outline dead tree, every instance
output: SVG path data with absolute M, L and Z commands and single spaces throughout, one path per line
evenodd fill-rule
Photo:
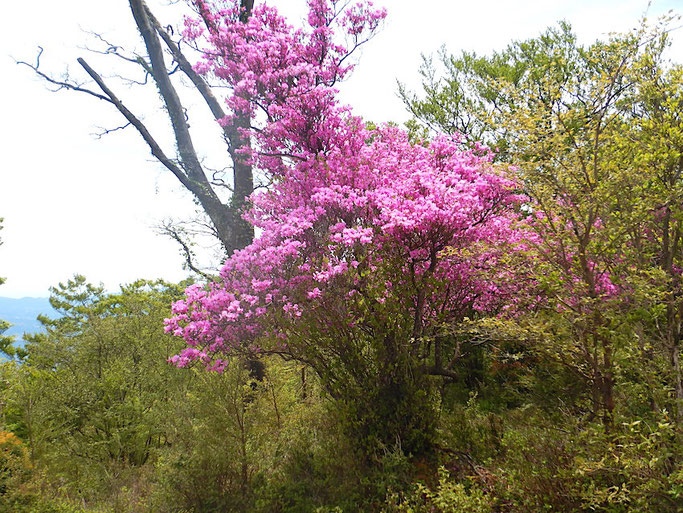
M 237 122 L 223 128 L 223 136 L 232 169 L 232 177 L 226 183 L 200 161 L 189 127 L 188 110 L 180 97 L 183 90 L 176 87 L 172 79 L 174 73 L 183 73 L 201 97 L 215 120 L 226 117 L 222 98 L 216 96 L 207 79 L 194 71 L 182 45 L 182 38 L 174 38 L 173 27 L 161 23 L 154 15 L 144 0 L 129 0 L 132 15 L 144 45 L 144 54 L 128 54 L 120 47 L 111 43 L 98 34 L 93 34 L 106 49 L 95 53 L 109 54 L 140 66 L 145 76 L 144 82 L 127 81 L 139 83 L 151 81 L 156 86 L 171 125 L 176 148 L 173 154 L 166 152 L 140 116 L 127 107 L 103 76 L 99 73 L 83 58 L 76 59 L 94 84 L 85 85 L 68 78 L 57 79 L 44 72 L 40 67 L 41 48 L 35 63 L 18 62 L 31 68 L 34 72 L 59 89 L 66 89 L 86 94 L 110 104 L 126 119 L 122 126 L 104 131 L 106 133 L 132 126 L 140 135 L 157 161 L 175 176 L 185 189 L 191 192 L 208 219 L 212 234 L 216 237 L 227 255 L 248 245 L 253 239 L 253 228 L 241 216 L 254 189 L 254 180 L 252 167 L 237 150 L 250 144 L 240 133 L 240 128 L 249 128 L 251 119 L 238 118 Z M 167 224 L 164 228 L 178 242 L 188 262 L 192 263 L 188 246 L 181 238 L 181 234 Z M 253 9 L 253 0 L 241 0 L 241 21 L 246 23 Z M 230 188 L 230 197 L 224 200 L 218 192 L 218 188 Z

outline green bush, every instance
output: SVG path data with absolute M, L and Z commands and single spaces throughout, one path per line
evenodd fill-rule
M 394 493 L 388 496 L 382 513 L 490 513 L 494 511 L 495 501 L 472 483 L 453 482 L 445 468 L 440 467 L 438 483 L 433 489 L 420 483 L 416 484 L 409 494 Z

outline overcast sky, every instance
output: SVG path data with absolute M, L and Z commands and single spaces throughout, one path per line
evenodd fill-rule
M 75 57 L 88 54 L 78 47 L 88 42 L 87 30 L 104 34 L 114 43 L 129 47 L 139 45 L 126 0 L 35 0 L 31 2 L 5 2 L 3 9 L 4 26 L 0 34 L 0 101 L 2 105 L 0 183 L 0 216 L 5 218 L 0 255 L 0 275 L 8 279 L 0 289 L 0 297 L 48 296 L 48 288 L 78 272 L 114 291 L 118 285 L 141 277 L 179 280 L 185 276 L 177 245 L 156 232 L 163 219 L 190 217 L 195 209 L 191 199 L 167 172 L 154 162 L 137 134 L 131 128 L 97 140 L 98 127 L 114 127 L 120 124 L 117 114 L 103 102 L 71 92 L 52 93 L 28 68 L 17 66 L 13 59 L 34 60 L 39 44 L 46 49 L 40 64 L 57 75 L 68 68 L 73 77 L 82 77 Z M 562 18 L 570 22 L 583 43 L 613 32 L 634 28 L 647 7 L 647 0 L 467 0 L 376 0 L 390 10 L 383 31 L 363 49 L 358 68 L 342 88 L 343 98 L 360 114 L 375 121 L 404 121 L 408 118 L 396 93 L 396 79 L 417 88 L 420 53 L 433 53 L 443 44 L 452 52 L 467 50 L 486 52 L 504 47 L 511 40 L 533 37 Z M 161 131 L 164 119 L 155 104 L 156 96 L 122 88 L 117 91 Z M 651 20 L 669 11 L 683 12 L 683 0 L 654 0 L 648 16 Z M 288 15 L 301 19 L 305 0 L 271 0 Z M 150 1 L 162 23 L 173 20 L 178 7 L 167 9 L 163 0 Z M 683 60 L 683 30 L 676 30 L 671 55 L 677 61 Z M 103 75 L 113 72 L 107 61 L 92 60 Z

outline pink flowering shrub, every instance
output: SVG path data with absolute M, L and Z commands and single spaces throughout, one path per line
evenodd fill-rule
M 371 129 L 337 102 L 334 84 L 350 70 L 345 58 L 374 31 L 385 12 L 372 10 L 368 2 L 337 11 L 344 2 L 310 0 L 309 30 L 293 29 L 270 6 L 260 6 L 244 24 L 235 7 L 214 11 L 198 0 L 209 46 L 198 69 L 224 79 L 235 91 L 228 102 L 233 112 L 251 115 L 254 125 L 245 131 L 253 144 L 244 150 L 259 169 L 273 178 L 271 189 L 253 195 L 247 217 L 261 235 L 249 246 L 233 254 L 222 269 L 219 282 L 187 289 L 186 298 L 173 306 L 174 316 L 167 320 L 166 330 L 185 340 L 188 347 L 170 360 L 181 368 L 195 361 L 221 372 L 232 354 L 267 352 L 293 358 L 312 367 L 329 393 L 347 405 L 355 430 L 372 445 L 395 443 L 398 436 L 406 451 L 427 451 L 433 430 L 426 393 L 428 372 L 444 372 L 431 341 L 442 326 L 478 312 L 497 312 L 522 284 L 496 265 L 501 256 L 525 245 L 516 228 L 516 210 L 521 200 L 505 171 L 493 168 L 491 152 L 479 145 L 465 151 L 455 137 L 438 137 L 429 143 L 412 143 L 403 130 L 388 126 Z M 187 36 L 197 37 L 201 34 L 199 22 L 187 21 Z M 334 42 L 339 34 L 351 41 L 350 47 Z
M 490 311 L 499 308 L 508 291 L 480 277 L 482 269 L 491 268 L 501 247 L 511 247 L 516 232 L 510 210 L 519 200 L 509 179 L 491 168 L 488 156 L 460 150 L 456 141 L 441 137 L 428 146 L 412 145 L 403 131 L 392 127 L 369 131 L 361 126 L 359 120 L 349 119 L 345 143 L 322 159 L 297 163 L 272 190 L 254 196 L 250 219 L 263 233 L 251 246 L 232 255 L 221 272 L 221 282 L 211 284 L 208 290 L 199 286 L 188 289 L 187 299 L 174 304 L 174 317 L 167 322 L 167 330 L 186 339 L 189 348 L 173 360 L 181 366 L 192 360 L 213 361 L 213 357 L 246 347 L 273 350 L 294 350 L 302 337 L 318 338 L 321 333 L 336 329 L 338 336 L 352 329 L 370 329 L 370 325 L 397 330 L 405 340 L 420 337 L 428 327 L 456 319 L 471 311 Z M 303 326 L 312 333 L 302 334 Z
M 511 181 L 491 168 L 488 156 L 460 150 L 457 142 L 443 137 L 426 146 L 412 145 L 404 132 L 392 127 L 368 132 L 358 121 L 349 118 L 344 143 L 323 158 L 297 163 L 272 190 L 254 196 L 250 219 L 263 233 L 246 249 L 235 253 L 225 264 L 218 283 L 188 289 L 186 299 L 174 304 L 175 316 L 168 321 L 167 330 L 185 339 L 189 346 L 171 360 L 181 367 L 198 360 L 211 369 L 222 370 L 227 356 L 246 351 L 276 353 L 304 362 L 316 371 L 330 394 L 354 408 L 351 416 L 364 421 L 361 439 L 371 436 L 389 444 L 399 432 L 406 450 L 423 451 L 434 425 L 424 395 L 427 386 L 423 369 L 431 365 L 430 343 L 443 324 L 456 322 L 472 312 L 497 312 L 510 297 L 516 282 L 486 280 L 483 276 L 495 266 L 499 253 L 514 247 L 514 220 L 509 211 L 518 203 Z M 381 422 L 372 420 L 382 406 Z

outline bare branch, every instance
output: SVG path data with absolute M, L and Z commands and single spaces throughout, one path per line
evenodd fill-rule
M 95 97 L 108 102 L 113 103 L 108 97 L 86 88 L 80 84 L 68 81 L 68 75 L 62 80 L 58 80 L 45 73 L 40 70 L 40 59 L 44 51 L 43 47 L 38 47 L 39 49 L 35 64 L 31 64 L 24 61 L 15 60 L 16 64 L 27 66 L 35 72 L 39 76 L 49 83 L 57 86 L 57 89 L 53 90 L 53 93 L 62 89 L 66 89 L 81 92 Z
M 142 80 L 138 80 L 128 77 L 116 74 L 112 75 L 128 85 L 147 85 L 151 71 L 150 66 L 143 56 L 133 53 L 125 54 L 122 47 L 111 42 L 98 33 L 91 31 L 83 31 L 88 35 L 96 39 L 103 44 L 104 48 L 103 50 L 92 48 L 86 45 L 78 47 L 93 54 L 109 56 L 114 56 L 127 63 L 141 67 L 144 73 Z
M 161 233 L 170 237 L 180 245 L 181 252 L 184 258 L 184 266 L 191 271 L 203 277 L 208 281 L 213 281 L 214 277 L 206 273 L 197 267 L 194 263 L 195 255 L 191 248 L 191 244 L 184 239 L 179 229 L 169 221 L 167 221 L 161 225 L 160 230 Z
M 142 81 L 119 75 L 113 75 L 124 83 L 129 86 L 135 85 L 144 86 L 148 84 L 150 75 L 149 73 L 145 72 L 144 77 Z
M 146 13 L 149 19 L 159 36 L 163 39 L 175 61 L 183 72 L 188 77 L 204 99 L 216 120 L 224 118 L 226 114 L 217 98 L 216 98 L 207 82 L 197 73 L 193 69 L 191 64 L 181 50 L 179 46 L 171 37 L 167 31 L 154 16 L 148 8 L 146 8 Z
M 98 139 L 100 139 L 104 136 L 112 133 L 118 131 L 123 130 L 129 126 L 131 126 L 130 122 L 126 123 L 126 124 L 116 127 L 112 129 L 108 129 L 101 127 L 96 127 L 101 131 L 93 133 L 92 135 Z
M 130 6 L 135 20 L 149 54 L 151 65 L 151 71 L 166 106 L 171 122 L 182 164 L 188 176 L 198 184 L 208 184 L 200 163 L 186 122 L 184 109 L 176 90 L 169 78 L 167 69 L 164 60 L 162 48 L 150 23 L 143 0 L 130 0 Z M 187 187 L 194 192 L 197 187 Z M 206 193 L 210 193 L 210 188 L 207 187 Z
M 81 47 L 81 48 L 90 52 L 105 55 L 112 55 L 132 64 L 140 64 L 139 60 L 141 56 L 134 54 L 127 55 L 121 52 L 122 47 L 111 42 L 98 33 L 93 31 L 84 31 L 85 33 L 101 42 L 107 48 L 104 50 L 98 50 L 90 48 L 86 46 Z
M 218 170 L 211 169 L 206 166 L 212 173 L 211 184 L 214 186 L 223 188 L 233 192 L 233 187 L 224 180 L 222 176 L 226 174 L 226 169 L 228 168 L 222 169 L 216 169 Z

